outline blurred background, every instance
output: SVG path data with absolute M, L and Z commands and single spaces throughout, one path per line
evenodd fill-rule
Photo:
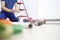
M 39 14 L 38 17 L 38 18 L 45 19 L 60 19 L 60 0 L 39 0 L 38 2 L 39 6 L 38 4 L 39 9 L 38 7 L 39 11 L 39 13 L 37 14 Z
M 8 40 L 60 40 L 60 0 L 23 0 L 28 14 L 28 16 L 34 19 L 46 19 L 46 20 L 47 23 L 40 26 L 36 26 L 32 25 L 34 26 L 30 29 L 25 29 L 24 27 L 22 34 L 18 34 L 11 37 L 12 38 L 5 39 Z M 1 3 L 0 4 L 0 12 L 1 10 Z M 48 19 L 50 21 L 47 22 Z M 20 0 L 17 1 L 19 2 Z M 51 23 L 48 23 L 49 22 Z M 1 0 L 0 1 L 1 2 Z

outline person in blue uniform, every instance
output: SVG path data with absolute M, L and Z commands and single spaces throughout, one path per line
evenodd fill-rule
M 8 18 L 13 22 L 18 22 L 19 19 L 16 17 L 15 18 L 14 12 L 19 12 L 19 10 L 17 6 L 17 0 L 1 0 L 1 4 L 2 8 L 1 6 L 2 9 L 0 13 L 0 19 L 4 19 Z M 15 6 L 15 11 L 13 8 L 14 4 Z

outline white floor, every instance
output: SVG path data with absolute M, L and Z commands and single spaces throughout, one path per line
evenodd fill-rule
M 23 32 L 20 34 L 15 35 L 8 39 L 9 40 L 60 40 L 60 24 L 43 24 L 45 25 L 37 26 L 33 26 L 33 28 L 31 29 L 23 29 Z

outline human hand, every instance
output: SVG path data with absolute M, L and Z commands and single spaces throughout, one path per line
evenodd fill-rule
M 17 12 L 13 9 L 10 9 L 10 12 L 15 13 L 13 12 Z
M 21 12 L 19 11 L 21 10 L 16 10 L 17 13 Z

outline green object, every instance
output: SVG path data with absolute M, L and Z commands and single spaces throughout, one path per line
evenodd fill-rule
M 0 24 L 0 34 L 4 33 L 2 32 L 5 31 L 5 25 L 1 23 Z
M 5 38 L 9 37 L 13 34 L 13 30 L 11 25 L 7 25 L 7 24 L 0 23 L 0 38 Z
M 5 29 L 4 27 L 0 27 L 0 34 L 4 33 L 2 32 L 6 30 Z
M 13 33 L 15 34 L 23 32 L 22 31 L 22 25 L 18 25 L 14 24 L 12 25 L 13 27 L 14 32 Z

